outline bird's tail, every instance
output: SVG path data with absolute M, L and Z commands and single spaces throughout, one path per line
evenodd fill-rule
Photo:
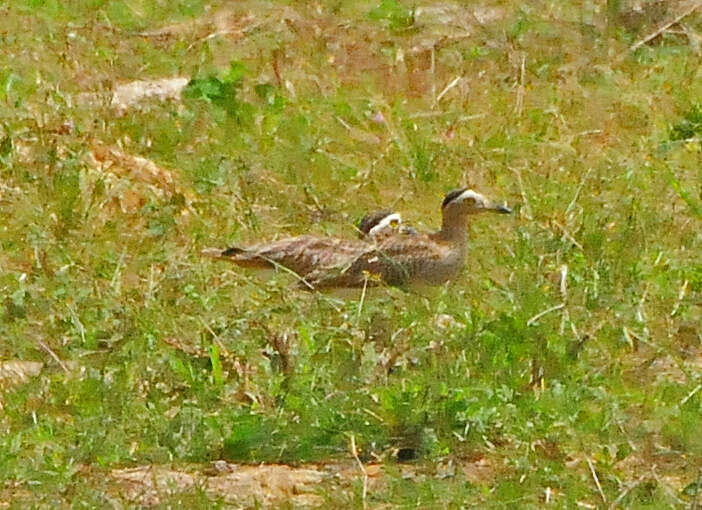
M 231 247 L 226 249 L 210 248 L 206 248 L 201 251 L 201 255 L 211 258 L 230 261 L 240 266 L 256 269 L 264 269 L 277 266 L 276 262 L 255 252 L 243 248 Z
M 245 250 L 237 247 L 232 247 L 224 250 L 217 248 L 206 248 L 201 251 L 201 255 L 209 257 L 219 259 L 224 258 L 228 258 L 245 253 Z
M 230 257 L 243 254 L 246 253 L 246 250 L 241 248 L 235 247 L 231 247 L 227 249 L 226 249 L 221 252 L 221 256 L 226 257 Z

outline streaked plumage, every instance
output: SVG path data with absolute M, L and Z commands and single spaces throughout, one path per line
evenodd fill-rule
M 243 267 L 258 268 L 266 268 L 282 266 L 303 277 L 313 271 L 323 268 L 333 268 L 343 266 L 368 249 L 369 243 L 359 240 L 304 235 L 271 242 L 254 245 L 244 248 L 233 247 L 225 250 L 212 249 L 202 250 L 204 255 L 231 261 Z
M 462 269 L 465 261 L 467 246 L 467 222 L 470 215 L 488 211 L 507 213 L 512 211 L 505 206 L 492 203 L 483 196 L 471 190 L 459 189 L 447 194 L 442 204 L 442 228 L 435 233 L 410 235 L 389 235 L 370 240 L 353 240 L 308 236 L 300 236 L 243 248 L 232 248 L 225 250 L 203 250 L 204 255 L 229 260 L 241 266 L 261 268 L 283 266 L 301 276 L 307 285 L 316 288 L 341 287 L 359 287 L 383 283 L 396 286 L 415 284 L 439 285 L 455 277 Z

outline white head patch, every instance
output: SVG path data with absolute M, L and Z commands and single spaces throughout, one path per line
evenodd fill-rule
M 369 231 L 367 235 L 372 237 L 386 230 L 398 230 L 402 222 L 401 216 L 397 213 L 393 213 L 386 216 L 372 228 Z
M 468 199 L 473 199 L 476 205 L 483 205 L 487 204 L 487 199 L 481 194 L 469 189 L 463 192 L 460 196 L 455 199 L 458 202 Z

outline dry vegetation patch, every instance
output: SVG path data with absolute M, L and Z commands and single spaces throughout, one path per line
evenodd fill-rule
M 354 485 L 365 485 L 366 497 L 371 498 L 375 492 L 385 490 L 392 477 L 382 465 L 368 463 L 361 472 L 358 465 L 351 463 L 310 464 L 298 466 L 263 464 L 259 465 L 234 464 L 223 461 L 217 461 L 207 466 L 195 465 L 178 468 L 161 465 L 153 465 L 113 470 L 108 476 L 115 485 L 110 485 L 110 492 L 134 503 L 148 507 L 158 506 L 170 497 L 197 489 L 204 490 L 211 498 L 231 504 L 247 506 L 260 505 L 266 507 L 279 505 L 286 502 L 298 506 L 320 507 L 327 501 L 349 498 Z M 401 465 L 391 468 L 391 472 L 399 471 L 403 479 L 420 483 L 428 478 L 443 479 L 456 477 L 477 486 L 489 486 L 494 483 L 497 473 L 505 470 L 487 457 L 481 457 L 471 461 L 456 461 L 449 459 L 430 465 Z
M 182 91 L 188 83 L 190 78 L 179 77 L 154 80 L 139 80 L 119 85 L 115 87 L 110 105 L 117 110 L 118 115 L 124 115 L 131 108 L 145 100 L 156 99 L 160 101 L 180 99 Z
M 111 472 L 110 477 L 118 485 L 111 490 L 116 490 L 130 501 L 144 506 L 151 507 L 159 505 L 164 497 L 198 488 L 206 491 L 209 496 L 233 504 L 248 506 L 258 505 L 269 506 L 287 502 L 302 506 L 320 506 L 324 500 L 318 493 L 322 491 L 324 481 L 332 476 L 332 471 L 314 466 L 293 467 L 285 465 L 239 465 L 218 461 L 205 471 L 198 471 L 196 467 L 184 470 L 175 469 L 164 466 L 148 466 L 116 470 Z
M 41 372 L 44 365 L 42 362 L 33 361 L 11 360 L 6 360 L 1 362 L 0 363 L 0 382 L 3 386 L 14 385 L 26 382 L 32 377 L 38 376 Z

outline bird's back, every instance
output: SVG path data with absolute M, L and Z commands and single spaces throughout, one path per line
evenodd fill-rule
M 312 284 L 317 287 L 347 286 L 355 287 L 382 282 L 394 286 L 404 286 L 417 283 L 421 284 L 438 285 L 452 278 L 462 269 L 465 257 L 465 245 L 442 241 L 431 235 L 401 236 L 397 235 L 383 240 L 358 255 L 348 267 L 338 274 L 326 274 L 312 273 Z
M 305 276 L 313 271 L 330 271 L 338 267 L 348 265 L 368 248 L 369 244 L 360 240 L 351 240 L 335 238 L 310 236 L 306 235 L 250 246 L 245 248 L 231 248 L 222 252 L 219 258 L 227 259 L 243 267 L 263 268 L 283 266 L 301 276 Z

